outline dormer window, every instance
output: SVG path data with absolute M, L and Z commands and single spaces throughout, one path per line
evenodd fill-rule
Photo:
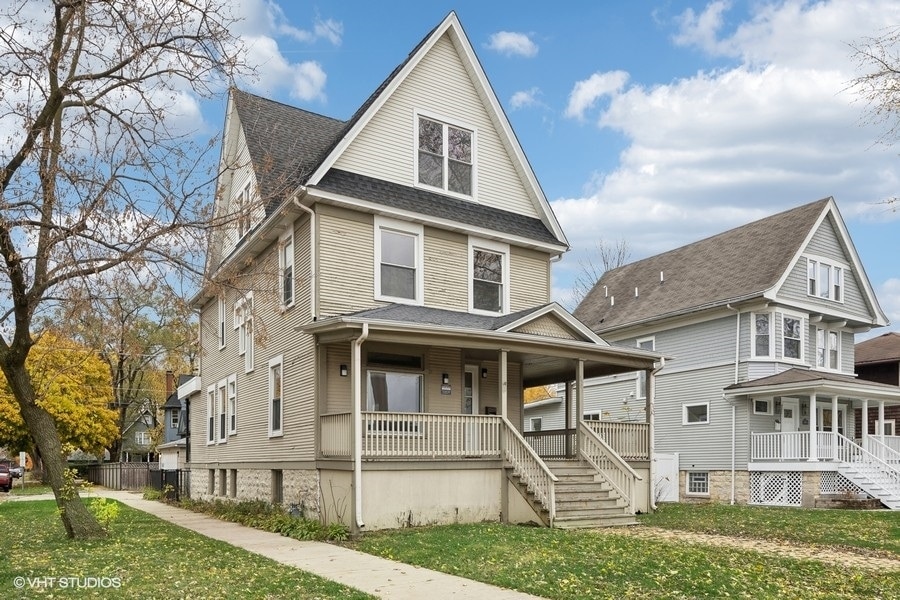
M 419 184 L 466 196 L 473 197 L 473 146 L 474 132 L 468 129 L 419 116 L 418 121 L 418 141 L 417 180 Z
M 809 258 L 807 267 L 808 295 L 838 302 L 843 302 L 843 295 L 844 267 L 836 265 L 824 260 Z

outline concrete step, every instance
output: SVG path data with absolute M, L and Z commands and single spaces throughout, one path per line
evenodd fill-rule
M 554 527 L 562 529 L 578 529 L 608 527 L 634 525 L 638 523 L 633 515 L 622 514 L 617 516 L 612 516 L 601 518 L 584 518 L 580 517 L 566 518 L 555 518 L 553 525 Z
M 616 506 L 614 507 L 600 508 L 593 507 L 589 508 L 565 508 L 557 506 L 556 518 L 572 518 L 576 517 L 583 518 L 601 518 L 616 517 L 624 515 L 623 508 Z
M 608 492 L 602 492 L 590 491 L 562 493 L 557 489 L 556 498 L 556 502 L 590 501 L 609 501 L 616 502 L 619 497 L 610 495 Z

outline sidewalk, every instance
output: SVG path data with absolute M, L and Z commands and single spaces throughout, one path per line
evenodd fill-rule
M 139 493 L 93 487 L 92 494 L 115 499 L 131 507 L 154 515 L 171 523 L 282 563 L 355 588 L 382 598 L 401 600 L 415 600 L 423 598 L 437 598 L 501 600 L 540 600 L 538 597 L 370 555 L 327 543 L 296 540 L 279 535 L 216 519 L 157 501 L 144 500 Z M 24 496 L 15 500 L 43 499 L 43 496 Z

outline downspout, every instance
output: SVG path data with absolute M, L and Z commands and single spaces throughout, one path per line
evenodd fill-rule
M 735 504 L 736 490 L 736 400 L 731 400 L 732 423 L 731 424 L 731 473 L 730 502 L 731 506 Z M 740 340 L 740 310 L 733 307 L 728 303 L 725 307 L 736 312 L 735 358 L 734 361 L 734 384 L 738 383 L 739 376 Z
M 317 317 L 317 286 L 316 235 L 316 227 L 317 229 L 316 213 L 310 208 L 302 204 L 300 200 L 307 195 L 306 187 L 302 187 L 299 193 L 293 197 L 293 204 L 298 208 L 309 215 L 310 230 L 309 235 L 309 246 L 310 257 L 309 261 L 310 269 L 310 308 L 312 320 L 315 321 Z
M 648 473 L 651 487 L 650 494 L 650 506 L 651 510 L 657 510 L 656 500 L 653 488 L 655 472 L 654 465 L 655 443 L 655 391 L 656 385 L 655 378 L 657 373 L 665 367 L 665 357 L 661 357 L 660 362 L 658 367 L 655 366 L 649 373 L 647 385 L 647 392 L 649 405 L 648 426 L 648 446 L 649 464 Z
M 353 478 L 355 513 L 355 521 L 357 529 L 365 526 L 362 517 L 362 493 L 361 484 L 362 478 L 361 465 L 362 443 L 362 427 L 361 406 L 362 396 L 361 357 L 361 347 L 369 333 L 368 323 L 363 323 L 361 335 L 353 341 L 352 350 L 352 375 L 354 379 L 353 390 Z

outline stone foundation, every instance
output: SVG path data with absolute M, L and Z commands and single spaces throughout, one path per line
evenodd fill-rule
M 689 503 L 715 502 L 720 503 L 730 503 L 732 491 L 732 474 L 731 470 L 708 471 L 709 479 L 709 495 L 690 495 L 686 494 L 687 475 L 688 471 L 682 470 L 679 474 L 679 501 Z M 749 500 L 749 472 L 739 470 L 734 472 L 734 491 L 736 504 L 747 504 Z
M 274 502 L 278 499 L 278 489 L 276 491 L 274 469 L 212 469 L 193 467 L 191 471 L 191 498 L 199 500 L 232 500 L 236 501 L 255 500 Z M 281 470 L 281 504 L 287 507 L 293 504 L 298 506 L 306 517 L 318 519 L 320 511 L 319 472 L 314 469 L 306 470 Z M 221 485 L 223 473 L 225 485 Z

